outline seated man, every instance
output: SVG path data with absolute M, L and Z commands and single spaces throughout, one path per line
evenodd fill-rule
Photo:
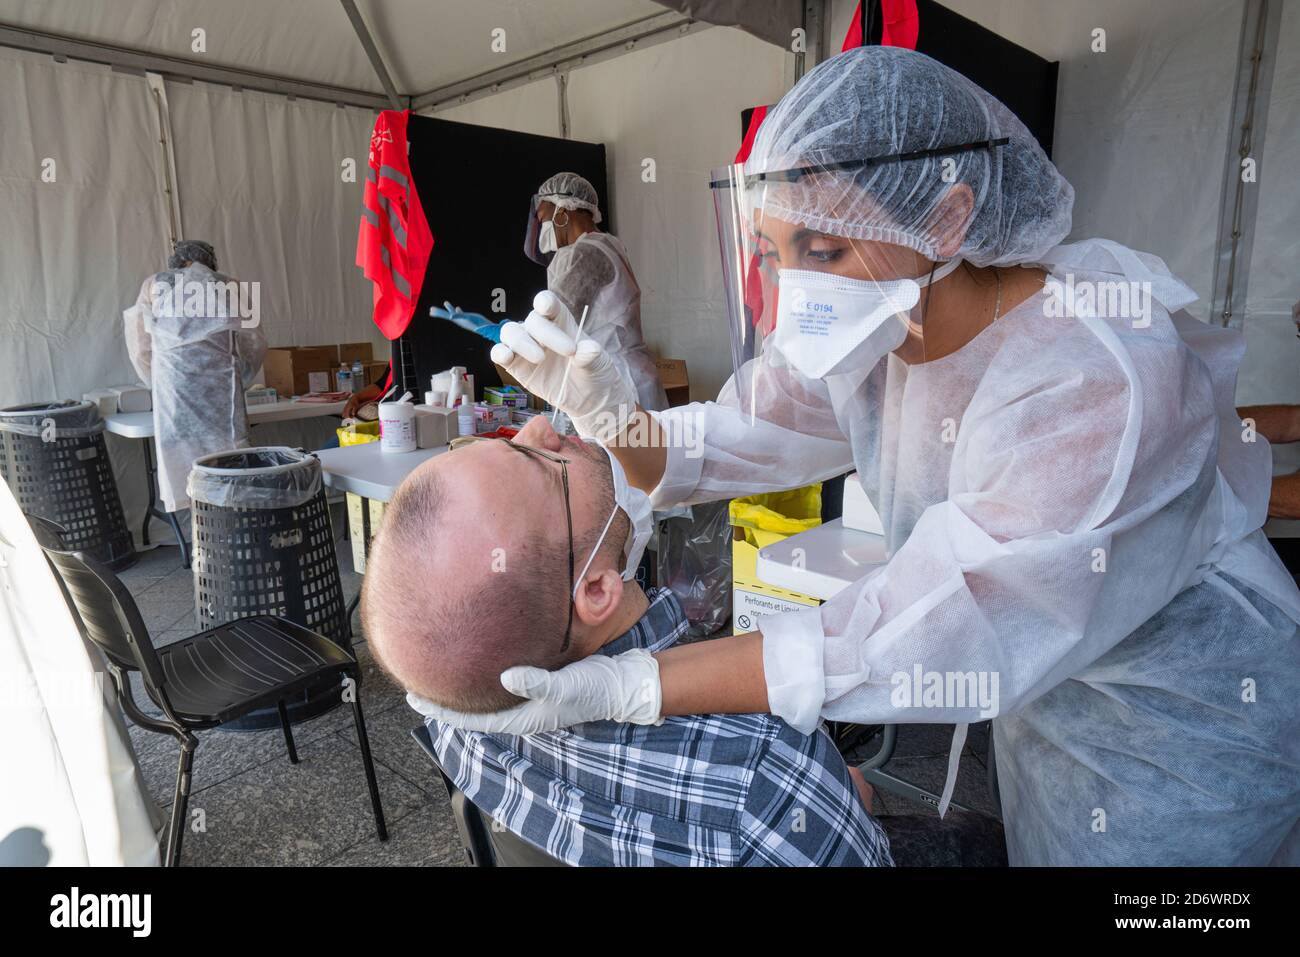
M 376 659 L 404 688 L 441 707 L 470 712 L 493 712 L 519 703 L 500 683 L 500 672 L 518 664 L 553 669 L 586 656 L 668 648 L 686 632 L 687 623 L 671 591 L 644 592 L 631 578 L 649 532 L 649 508 L 643 497 L 626 512 L 629 490 L 615 461 L 599 446 L 557 437 L 540 416 L 514 441 L 478 440 L 424 463 L 397 489 L 369 555 L 361 606 L 365 634 Z M 866 809 L 849 770 L 824 731 L 806 737 L 769 714 L 669 717 L 657 726 L 602 722 L 523 736 L 471 733 L 429 719 L 430 734 L 444 771 L 481 811 L 549 855 L 575 865 L 890 865 L 887 838 Z

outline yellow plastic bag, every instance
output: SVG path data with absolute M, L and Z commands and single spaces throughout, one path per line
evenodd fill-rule
M 377 420 L 373 422 L 360 422 L 348 427 L 341 427 L 335 430 L 338 436 L 340 447 L 346 447 L 380 440 L 380 424 Z
M 772 493 L 765 493 L 733 499 L 730 504 L 730 523 L 741 532 L 736 536 L 760 549 L 788 537 L 821 524 L 821 483 L 795 489 Z

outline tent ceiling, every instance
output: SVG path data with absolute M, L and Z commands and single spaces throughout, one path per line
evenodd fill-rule
M 339 0 L 237 0 L 117 0 L 93 5 L 82 0 L 0 0 L 0 23 L 151 53 L 380 94 L 384 91 Z M 532 57 L 558 46 L 664 12 L 664 7 L 652 0 L 482 0 L 454 4 L 445 0 L 356 0 L 400 93 L 413 95 Z M 199 27 L 206 32 L 206 53 L 195 53 L 191 47 L 191 33 Z M 505 29 L 506 51 L 500 54 L 491 50 L 492 30 Z

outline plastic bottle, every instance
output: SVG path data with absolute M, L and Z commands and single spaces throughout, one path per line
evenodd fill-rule
M 350 392 L 355 391 L 352 382 L 352 375 L 351 371 L 347 365 L 342 365 L 337 374 L 337 389 L 341 392 Z
M 476 434 L 475 408 L 472 402 L 462 401 L 457 411 L 458 427 L 458 433 L 462 436 L 471 436 Z
M 359 358 L 353 361 L 351 368 L 351 391 L 354 393 L 361 391 L 363 387 L 365 374 L 363 365 Z

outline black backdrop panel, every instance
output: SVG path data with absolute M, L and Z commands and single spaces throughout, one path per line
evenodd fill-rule
M 919 29 L 916 49 L 962 74 L 1003 102 L 1027 127 L 1050 158 L 1052 152 L 1058 64 L 1047 60 L 931 0 L 918 0 Z
M 1050 158 L 1052 154 L 1058 63 L 1047 60 L 931 0 L 918 0 L 919 28 L 917 50 L 965 76 L 1003 102 L 1026 125 Z M 878 44 L 880 39 L 879 2 L 869 0 L 861 7 L 867 44 Z M 753 111 L 752 107 L 741 113 L 741 138 L 746 133 Z
M 457 364 L 474 374 L 477 389 L 501 383 L 489 356 L 490 342 L 429 314 L 429 309 L 446 301 L 499 322 L 504 319 L 522 320 L 530 309 L 533 296 L 546 287 L 545 269 L 529 260 L 521 251 L 531 197 L 543 181 L 558 171 L 575 171 L 589 180 L 599 193 L 602 214 L 609 217 L 604 146 L 411 115 L 408 126 L 410 166 L 434 242 L 414 319 L 400 342 L 410 358 L 407 372 L 414 371 L 417 401 L 422 401 L 431 375 Z M 491 311 L 494 289 L 504 289 L 506 312 L 497 315 Z M 394 348 L 394 372 L 402 367 Z

